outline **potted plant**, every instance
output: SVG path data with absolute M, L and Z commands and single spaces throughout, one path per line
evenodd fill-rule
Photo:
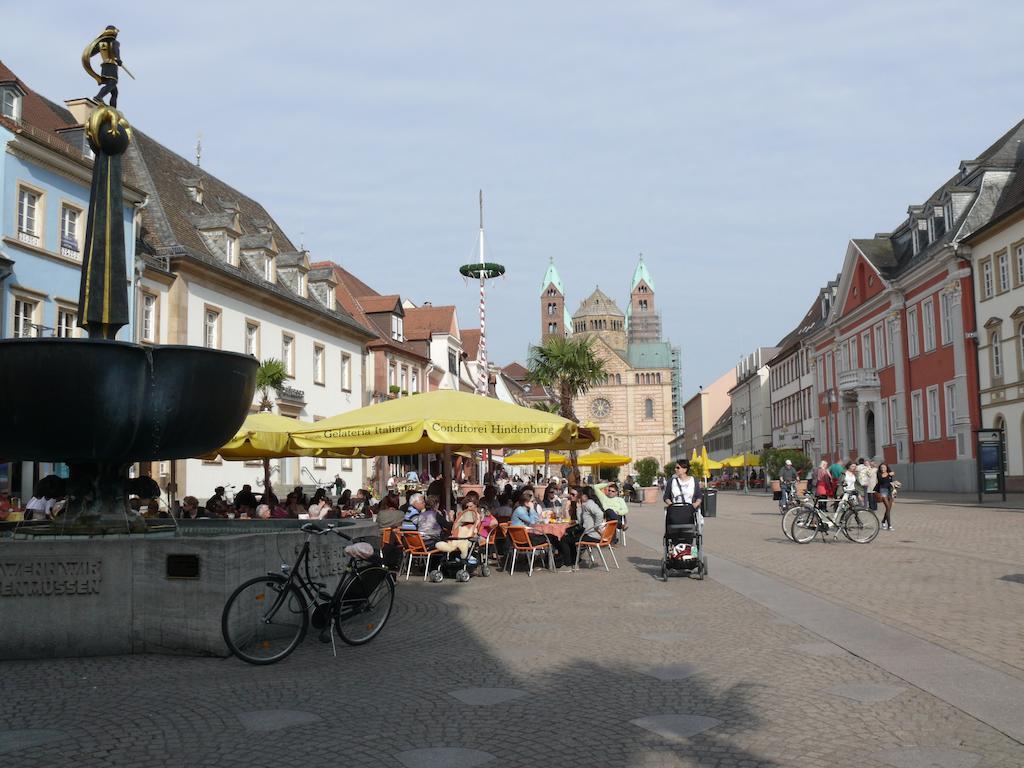
M 644 503 L 653 503 L 657 501 L 660 491 L 658 487 L 654 485 L 654 481 L 660 468 L 657 459 L 650 457 L 638 460 L 634 465 L 636 470 L 638 483 L 643 489 L 643 493 Z
M 398 385 L 389 385 L 389 392 L 392 397 L 397 397 L 401 390 Z

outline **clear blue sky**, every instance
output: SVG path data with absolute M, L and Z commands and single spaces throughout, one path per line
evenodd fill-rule
M 773 344 L 801 318 L 820 285 L 840 269 L 847 239 L 889 230 L 958 168 L 1024 116 L 1020 43 L 1024 6 L 1021 2 L 632 2 L 304 2 L 32 4 L 2 0 L 3 60 L 30 85 L 55 101 L 93 93 L 78 61 L 83 46 L 108 22 L 121 27 L 124 60 L 139 79 L 122 81 L 121 107 L 134 124 L 187 157 L 202 131 L 204 167 L 264 204 L 293 239 L 303 241 L 314 257 L 335 259 L 383 292 L 397 291 L 415 300 L 457 304 L 463 327 L 477 326 L 476 291 L 456 271 L 474 252 L 477 189 L 484 188 L 492 256 L 510 270 L 491 292 L 489 348 L 500 363 L 520 358 L 539 333 L 539 282 L 552 255 L 568 285 L 570 311 L 598 284 L 624 306 L 637 253 L 643 251 L 656 283 L 667 335 L 683 347 L 684 395 L 711 381 L 754 346 Z

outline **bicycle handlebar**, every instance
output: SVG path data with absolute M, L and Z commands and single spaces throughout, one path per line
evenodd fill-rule
M 328 524 L 326 528 L 324 528 L 317 524 L 312 522 L 308 522 L 303 524 L 300 528 L 303 532 L 310 534 L 324 535 L 330 532 L 333 532 L 351 543 L 353 539 L 342 532 L 332 524 Z

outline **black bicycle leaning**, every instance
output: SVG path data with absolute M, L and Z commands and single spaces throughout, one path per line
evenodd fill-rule
M 337 534 L 351 543 L 351 538 L 332 526 L 324 528 L 314 523 L 306 523 L 301 528 L 307 535 L 294 566 L 281 565 L 282 573 L 271 573 L 248 580 L 238 587 L 229 598 L 222 613 L 222 633 L 229 650 L 240 659 L 253 664 L 270 664 L 286 658 L 304 639 L 310 623 L 321 632 L 320 640 L 333 642 L 332 626 L 343 642 L 350 645 L 361 645 L 369 642 L 381 632 L 392 610 L 395 590 L 394 578 L 375 555 L 364 560 L 351 554 L 333 594 L 327 592 L 325 584 L 312 580 L 309 570 L 310 541 L 313 535 Z

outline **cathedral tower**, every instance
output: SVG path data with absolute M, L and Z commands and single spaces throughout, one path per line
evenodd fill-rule
M 656 312 L 654 287 L 652 279 L 641 255 L 632 280 L 630 302 L 627 312 L 628 339 L 630 343 L 660 342 L 662 338 L 662 329 L 660 313 Z
M 540 296 L 541 332 L 540 340 L 542 344 L 550 338 L 564 338 L 569 335 L 571 325 L 565 305 L 565 289 L 552 257 L 542 282 Z

